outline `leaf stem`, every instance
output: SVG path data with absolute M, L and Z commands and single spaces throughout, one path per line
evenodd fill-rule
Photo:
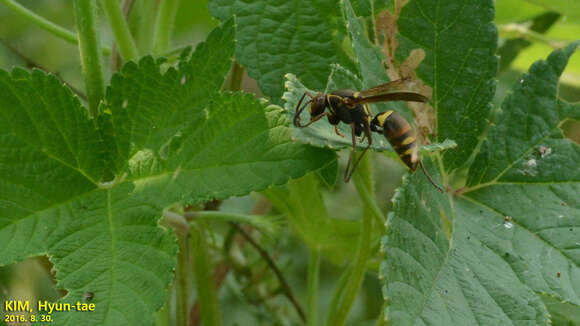
M 68 42 L 74 44 L 78 44 L 77 34 L 64 28 L 29 10 L 13 0 L 0 0 L 0 2 L 6 5 L 9 9 L 30 21 L 51 34 Z M 103 54 L 108 55 L 111 53 L 111 49 L 103 46 L 102 48 Z
M 135 42 L 131 34 L 124 14 L 119 1 L 117 0 L 102 0 L 103 7 L 106 13 L 118 47 L 120 55 L 125 61 L 138 59 L 138 52 Z
M 179 253 L 177 259 L 176 282 L 176 325 L 181 326 L 188 326 L 189 320 L 189 285 L 191 282 L 189 275 L 191 275 L 189 262 L 190 252 L 190 245 L 187 233 L 180 232 L 176 232 L 178 240 Z
M 220 326 L 221 320 L 218 306 L 215 286 L 215 282 L 212 276 L 212 265 L 209 256 L 205 230 L 202 224 L 198 223 L 191 227 L 191 240 L 194 275 L 198 296 L 197 300 L 200 305 L 201 316 L 203 325 Z
M 326 325 L 329 326 L 333 326 L 335 322 L 336 316 L 336 312 L 338 308 L 339 304 L 348 280 L 351 274 L 352 270 L 352 266 L 348 266 L 343 272 L 336 286 L 329 306 L 330 306 L 327 312 Z
M 318 325 L 318 321 L 317 312 L 318 308 L 317 305 L 319 277 L 320 265 L 320 248 L 311 248 L 310 253 L 308 269 L 308 287 L 307 310 L 307 326 L 314 326 Z
M 104 79 L 102 65 L 102 58 L 98 31 L 96 24 L 95 0 L 74 0 L 74 5 L 75 19 L 79 35 L 79 47 L 83 72 L 89 104 L 89 112 L 92 117 L 96 117 L 99 103 L 104 98 Z
M 156 19 L 153 36 L 154 44 L 154 51 L 156 54 L 160 54 L 164 52 L 168 49 L 172 32 L 173 32 L 175 18 L 179 2 L 178 0 L 165 0 L 160 3 Z
M 131 21 L 132 23 L 136 44 L 140 53 L 150 53 L 151 51 L 153 38 L 151 36 L 153 32 L 153 28 L 155 19 L 155 12 L 157 1 L 146 0 L 144 1 L 139 1 L 134 5 L 136 6 L 135 11 L 140 14 L 136 15 L 132 15 Z
M 361 223 L 360 235 L 358 247 L 358 251 L 355 258 L 355 262 L 344 289 L 344 292 L 336 310 L 336 316 L 330 325 L 336 325 L 340 326 L 345 324 L 350 310 L 364 279 L 364 274 L 367 268 L 369 258 L 370 258 L 373 223 L 375 215 L 371 207 L 365 205 L 363 209 L 363 217 Z M 372 174 L 369 158 L 370 156 L 366 156 L 360 162 L 358 171 L 354 176 L 355 185 L 360 194 L 365 187 L 365 191 L 374 196 Z

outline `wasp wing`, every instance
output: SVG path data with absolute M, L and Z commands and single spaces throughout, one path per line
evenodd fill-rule
M 427 102 L 430 100 L 423 95 L 415 92 L 395 92 L 389 93 L 365 97 L 358 97 L 353 99 L 349 99 L 349 102 L 353 104 L 372 103 L 377 102 L 396 101 L 419 102 Z
M 409 78 L 403 78 L 383 84 L 358 92 L 359 96 L 364 97 L 368 97 L 382 94 L 395 92 L 400 91 L 413 91 L 416 87 L 415 81 Z

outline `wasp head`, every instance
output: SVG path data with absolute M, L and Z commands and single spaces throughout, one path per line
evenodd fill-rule
M 310 105 L 309 109 L 311 120 L 311 124 L 313 119 L 313 118 L 323 113 L 325 109 L 326 105 L 326 97 L 321 93 L 316 94 L 318 95 L 313 96 L 306 92 L 301 98 L 296 107 L 294 118 L 293 122 L 296 127 L 304 127 L 308 125 L 300 125 L 300 115 L 309 103 Z M 307 102 L 302 105 L 303 99 L 304 101 L 305 96 L 309 96 L 311 98 Z
M 311 119 L 323 113 L 326 107 L 326 98 L 323 93 L 319 93 L 311 100 L 310 109 L 310 113 Z

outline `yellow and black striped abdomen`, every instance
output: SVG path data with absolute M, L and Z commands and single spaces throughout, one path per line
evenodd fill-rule
M 379 125 L 383 130 L 384 135 L 402 160 L 412 171 L 416 170 L 419 162 L 418 147 L 415 134 L 410 125 L 401 115 L 393 111 L 387 111 L 377 115 L 376 118 Z

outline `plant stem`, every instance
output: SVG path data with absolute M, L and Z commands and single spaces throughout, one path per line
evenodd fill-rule
M 188 326 L 189 316 L 189 286 L 190 282 L 189 275 L 191 275 L 189 266 L 190 246 L 187 233 L 177 232 L 179 250 L 176 274 L 176 325 L 181 326 Z
M 361 222 L 360 237 L 359 239 L 358 250 L 353 267 L 344 289 L 344 293 L 336 311 L 336 317 L 334 317 L 334 322 L 330 325 L 336 325 L 340 326 L 345 324 L 350 310 L 364 279 L 364 274 L 366 271 L 368 261 L 370 257 L 372 232 L 373 228 L 374 214 L 371 208 L 365 205 L 363 209 L 363 218 Z M 373 181 L 369 156 L 365 156 L 360 162 L 358 172 L 354 176 L 355 185 L 359 191 L 363 188 L 374 197 Z
M 350 276 L 352 271 L 352 266 L 348 266 L 343 272 L 336 286 L 329 306 L 330 306 L 327 312 L 326 325 L 329 326 L 333 326 L 340 300 L 344 292 L 345 287 Z
M 318 287 L 319 281 L 320 259 L 320 248 L 310 248 L 310 254 L 308 270 L 308 279 L 307 318 L 307 326 L 314 326 L 318 325 L 317 309 Z
M 364 177 L 361 176 L 358 181 L 355 178 L 355 186 L 363 203 L 364 207 L 368 208 L 376 220 L 377 226 L 384 227 L 386 219 L 385 218 L 376 201 L 376 197 L 374 191 L 374 180 L 368 176 Z
M 174 23 L 175 18 L 179 2 L 178 0 L 164 0 L 160 2 L 155 24 L 155 29 L 153 34 L 154 44 L 154 52 L 159 55 L 167 50 L 169 46 L 171 35 L 173 31 Z
M 10 9 L 21 16 L 29 20 L 41 28 L 57 37 L 62 39 L 70 43 L 74 44 L 78 44 L 77 35 L 73 32 L 66 29 L 48 20 L 43 17 L 36 14 L 13 0 L 0 0 L 0 2 L 6 5 Z M 104 54 L 109 55 L 112 49 L 105 47 L 102 48 Z
M 197 300 L 200 304 L 201 315 L 203 325 L 212 326 L 219 326 L 221 323 L 217 300 L 215 285 L 215 281 L 212 276 L 212 265 L 209 258 L 208 247 L 206 241 L 206 236 L 204 228 L 199 223 L 191 227 L 191 238 L 194 275 L 198 296 Z
M 157 1 L 146 0 L 136 2 L 137 9 L 136 7 L 135 9 L 138 15 L 132 15 L 133 28 L 137 46 L 140 53 L 150 53 L 151 51 L 153 38 L 151 36 L 153 33 L 153 29 L 155 18 L 155 12 Z
M 102 60 L 98 30 L 96 24 L 95 0 L 74 0 L 74 5 L 75 19 L 79 35 L 79 47 L 83 72 L 89 104 L 89 112 L 92 117 L 96 117 L 99 103 L 104 98 L 104 79 L 102 65 Z
M 118 0 L 102 0 L 102 3 L 109 20 L 116 42 L 120 54 L 124 61 L 133 60 L 137 59 L 138 55 L 137 48 L 130 31 L 122 9 Z

